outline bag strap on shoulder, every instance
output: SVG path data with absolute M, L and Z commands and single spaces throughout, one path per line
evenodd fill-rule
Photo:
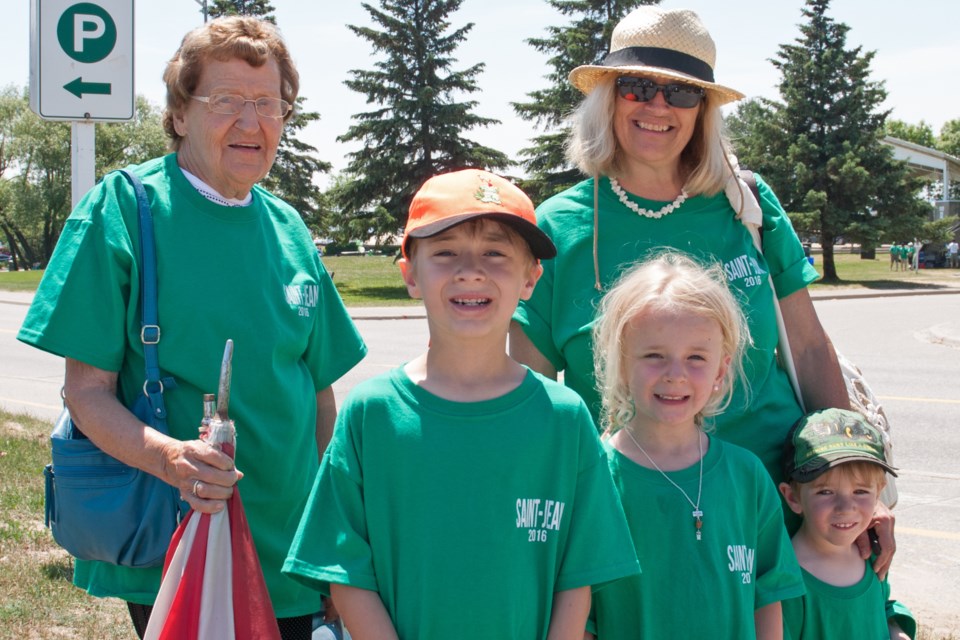
M 167 434 L 166 411 L 163 397 L 164 385 L 160 375 L 158 348 L 161 334 L 158 318 L 158 298 L 156 249 L 152 216 L 148 198 L 142 183 L 137 176 L 127 170 L 122 169 L 118 171 L 124 175 L 134 188 L 138 209 L 140 250 L 142 263 L 140 270 L 141 300 L 141 330 L 140 334 L 145 360 L 145 379 L 143 391 L 149 400 L 153 419 L 153 426 Z
M 749 188 L 758 204 L 761 202 L 760 195 L 755 173 L 753 171 L 745 169 L 740 169 L 738 172 L 740 178 Z M 757 229 L 760 239 L 760 244 L 762 248 L 763 230 L 763 225 L 761 224 Z

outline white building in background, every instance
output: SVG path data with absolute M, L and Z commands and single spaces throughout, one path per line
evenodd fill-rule
M 960 158 L 945 153 L 941 151 L 889 136 L 886 136 L 883 141 L 892 147 L 896 159 L 905 161 L 918 176 L 939 181 L 942 185 L 942 192 L 945 198 L 949 197 L 950 185 L 960 180 Z M 932 202 L 935 208 L 934 219 L 940 219 L 949 215 L 960 215 L 960 200 L 953 200 L 945 199 Z

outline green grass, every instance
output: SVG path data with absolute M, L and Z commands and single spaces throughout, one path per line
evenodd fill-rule
M 351 306 L 392 306 L 418 304 L 408 294 L 401 278 L 399 268 L 391 256 L 357 256 L 324 257 L 323 261 L 346 305 Z M 952 285 L 960 287 L 960 270 L 938 269 L 898 272 L 890 271 L 887 253 L 881 253 L 876 260 L 861 260 L 858 253 L 838 252 L 835 256 L 835 263 L 842 283 L 826 285 L 818 282 L 812 285 L 813 289 L 861 287 L 872 289 L 934 289 Z M 37 270 L 18 272 L 0 271 L 0 290 L 32 291 L 36 289 L 43 272 Z M 815 267 L 822 275 L 822 255 L 815 254 Z
M 333 277 L 334 282 L 345 304 L 349 306 L 391 306 L 417 304 L 409 296 L 401 278 L 399 268 L 391 256 L 360 256 L 323 257 L 322 262 Z M 13 272 L 0 271 L 0 290 L 21 291 L 35 291 L 43 274 L 42 270 Z
M 817 291 L 832 288 L 864 287 L 870 289 L 934 289 L 946 287 L 952 282 L 956 286 L 960 286 L 960 270 L 952 269 L 921 269 L 917 271 L 891 271 L 888 254 L 879 252 L 875 260 L 864 260 L 859 257 L 859 253 L 848 253 L 845 248 L 843 253 L 835 253 L 834 260 L 841 284 L 824 284 L 817 282 L 810 286 Z M 815 253 L 815 267 L 822 277 L 822 255 Z
M 43 524 L 43 468 L 50 458 L 48 438 L 51 423 L 21 414 L 11 414 L 0 409 L 0 640 L 28 640 L 36 638 L 68 638 L 98 640 L 117 640 L 135 638 L 125 605 L 120 600 L 95 598 L 72 586 L 73 561 L 68 554 L 57 546 Z M 921 629 L 917 640 L 957 640 L 955 635 L 944 636 Z
M 72 585 L 73 559 L 57 546 L 43 523 L 43 504 L 44 484 L 42 471 L 50 456 L 48 438 L 51 427 L 49 422 L 0 410 L 0 639 L 59 638 L 85 638 L 100 640 L 129 638 L 133 635 L 124 603 L 114 599 L 94 599 Z
M 43 270 L 17 271 L 10 271 L 4 270 L 0 272 L 0 290 L 21 291 L 35 291 L 43 274 Z
M 360 256 L 322 257 L 323 264 L 332 276 L 337 289 L 347 306 L 390 306 L 416 304 L 418 301 L 411 299 L 402 280 L 399 268 L 392 256 Z

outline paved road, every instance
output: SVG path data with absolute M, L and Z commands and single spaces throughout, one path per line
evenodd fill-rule
M 859 298 L 849 292 L 838 299 L 818 298 L 816 308 L 838 348 L 862 368 L 888 411 L 894 429 L 897 465 L 901 468 L 900 502 L 897 508 L 898 555 L 890 578 L 894 595 L 912 607 L 929 633 L 960 635 L 960 505 L 960 467 L 955 460 L 960 450 L 960 385 L 960 295 L 914 295 Z M 0 292 L 0 405 L 9 410 L 30 412 L 52 420 L 59 412 L 59 389 L 62 383 L 62 360 L 17 343 L 14 338 L 27 308 L 29 296 Z M 421 308 L 392 309 L 358 309 L 351 311 L 371 351 L 366 359 L 334 387 L 340 400 L 354 383 L 413 358 L 427 346 L 427 334 Z

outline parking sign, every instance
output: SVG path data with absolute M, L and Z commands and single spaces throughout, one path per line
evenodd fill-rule
M 79 2 L 75 0 L 31 0 L 31 41 L 30 106 L 41 118 L 54 120 L 123 121 L 134 118 L 133 0 L 98 0 Z

